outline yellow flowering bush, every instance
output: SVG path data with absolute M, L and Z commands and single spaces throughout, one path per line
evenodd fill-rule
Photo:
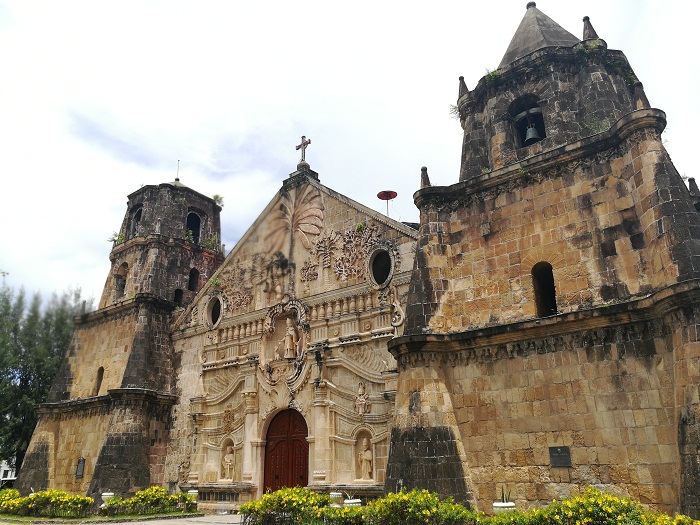
M 0 510 L 4 502 L 20 498 L 20 492 L 15 489 L 7 488 L 9 489 L 4 489 L 0 490 Z
M 441 501 L 437 495 L 426 490 L 414 489 L 408 492 L 404 489 L 397 493 L 390 493 L 385 497 L 370 502 L 367 507 L 366 514 L 367 521 L 373 525 L 442 525 L 475 524 L 481 515 L 465 508 L 449 499 Z
M 277 523 L 288 521 L 292 523 L 302 523 L 306 521 L 311 521 L 318 518 L 319 509 L 329 505 L 329 496 L 299 487 L 283 488 L 274 492 L 267 493 L 259 500 L 241 505 L 239 513 L 246 515 L 246 523 L 251 525 L 262 524 L 273 521 Z
M 565 499 L 561 501 L 555 501 L 543 508 L 526 511 L 513 511 L 499 515 L 486 517 L 481 520 L 481 525 L 700 525 L 700 521 L 694 520 L 686 516 L 679 515 L 674 518 L 667 515 L 651 511 L 638 503 L 626 498 L 603 492 L 597 489 L 588 487 L 583 494 Z
M 125 499 L 119 496 L 112 497 L 102 508 L 103 513 L 111 516 L 129 514 L 152 514 L 181 511 L 184 512 L 195 510 L 196 504 L 196 499 L 191 495 L 185 493 L 169 494 L 165 488 L 161 486 L 153 486 L 137 492 L 133 497 Z
M 329 497 L 297 487 L 266 494 L 261 499 L 241 506 L 240 512 L 245 515 L 244 524 L 249 525 L 287 524 L 322 525 L 700 525 L 700 521 L 682 515 L 672 517 L 652 511 L 629 499 L 609 494 L 589 487 L 583 494 L 552 503 L 546 507 L 524 511 L 517 510 L 494 516 L 486 516 L 455 503 L 450 499 L 441 501 L 438 496 L 425 490 L 400 491 L 370 502 L 366 507 L 328 508 Z
M 335 525 L 365 525 L 365 507 L 322 507 L 318 513 L 318 517 L 323 523 Z
M 87 515 L 94 500 L 86 496 L 69 494 L 63 491 L 55 490 L 46 490 L 37 492 L 25 497 L 19 496 L 19 491 L 13 491 L 2 495 L 0 499 L 0 512 L 10 514 L 56 517 L 83 517 Z

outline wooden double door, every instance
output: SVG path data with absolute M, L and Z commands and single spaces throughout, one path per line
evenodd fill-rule
M 272 420 L 268 429 L 266 439 L 264 471 L 264 491 L 273 491 L 283 487 L 308 486 L 308 463 L 309 449 L 307 440 L 308 430 L 306 423 L 302 415 L 295 410 L 290 409 L 278 413 Z

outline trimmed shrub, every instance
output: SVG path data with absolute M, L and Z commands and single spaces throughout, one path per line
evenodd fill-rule
M 160 486 L 151 486 L 149 488 L 139 491 L 131 498 L 123 498 L 119 496 L 115 496 L 108 501 L 101 509 L 102 513 L 110 516 L 136 514 L 154 514 L 176 512 L 189 512 L 195 510 L 196 506 L 196 501 L 194 496 L 185 493 L 169 494 L 165 488 Z
M 239 512 L 245 516 L 245 523 L 251 525 L 265 525 L 273 523 L 280 524 L 290 523 L 297 524 L 312 521 L 318 518 L 320 509 L 329 505 L 329 495 L 317 493 L 313 491 L 299 487 L 294 488 L 283 488 L 277 491 L 266 494 L 259 500 L 244 504 L 240 507 Z
M 297 487 L 266 494 L 260 500 L 244 504 L 240 510 L 246 525 L 322 524 L 327 525 L 700 525 L 699 521 L 680 515 L 673 517 L 652 511 L 632 500 L 589 488 L 581 495 L 554 502 L 545 507 L 526 511 L 517 510 L 493 516 L 470 510 L 450 500 L 440 500 L 438 496 L 425 490 L 404 490 L 370 502 L 366 507 L 328 508 L 329 496 Z
M 467 524 L 472 525 L 476 524 L 481 515 L 455 503 L 450 499 L 441 501 L 438 495 L 425 490 L 414 489 L 410 491 L 403 489 L 397 493 L 390 493 L 385 497 L 369 502 L 366 512 L 367 521 L 373 525 L 456 525 Z
M 78 518 L 87 516 L 94 499 L 79 495 L 72 495 L 62 491 L 52 490 L 40 491 L 25 497 L 20 497 L 18 491 L 10 489 L 11 493 L 3 491 L 0 495 L 0 512 L 8 514 L 54 517 Z

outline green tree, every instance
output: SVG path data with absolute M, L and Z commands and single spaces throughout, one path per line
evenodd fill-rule
M 0 290 L 0 458 L 14 463 L 18 469 L 21 465 L 37 421 L 34 405 L 46 400 L 60 361 L 66 353 L 73 334 L 73 317 L 79 314 L 83 306 L 80 289 L 70 290 L 58 295 L 54 294 L 44 309 L 40 294 L 35 294 L 28 304 L 23 288 L 17 294 L 3 280 Z

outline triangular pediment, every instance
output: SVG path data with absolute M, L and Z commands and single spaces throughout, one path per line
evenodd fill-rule
M 392 259 L 397 271 L 410 271 L 417 231 L 324 186 L 314 178 L 302 176 L 293 181 L 287 180 L 231 251 L 222 265 L 200 291 L 190 307 L 180 317 L 175 325 L 175 329 L 207 323 L 206 309 L 212 295 L 220 295 L 227 316 L 244 316 L 249 312 L 269 308 L 276 304 L 361 285 L 371 278 L 368 272 L 368 258 L 377 246 L 384 246 L 393 253 Z

